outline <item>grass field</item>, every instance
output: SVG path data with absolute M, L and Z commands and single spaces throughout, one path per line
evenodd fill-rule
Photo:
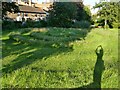
M 95 29 L 89 30 L 83 29 L 77 29 L 49 28 L 43 28 L 39 29 L 35 28 L 27 28 L 29 29 L 9 30 L 4 30 L 2 33 L 2 39 L 1 37 L 2 43 L 2 78 L 1 76 L 2 83 L 2 87 L 23 88 L 76 88 L 86 86 L 86 87 L 92 84 L 93 82 L 93 78 L 94 74 L 95 64 L 97 60 L 97 57 L 95 53 L 97 46 L 102 45 L 104 52 L 103 58 L 105 69 L 103 73 L 102 72 L 101 83 L 101 88 L 117 88 L 118 86 L 118 70 L 117 66 L 118 58 L 118 30 L 116 29 L 102 30 L 104 29 Z M 93 84 L 93 88 L 95 87 Z

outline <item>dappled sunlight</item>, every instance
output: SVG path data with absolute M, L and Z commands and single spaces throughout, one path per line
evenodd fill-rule
M 47 58 L 52 55 L 56 54 L 57 56 L 60 53 L 64 52 L 69 52 L 73 50 L 73 42 L 77 40 L 80 40 L 86 36 L 87 32 L 87 30 L 76 30 L 60 28 L 39 28 L 41 29 L 36 28 L 30 29 L 31 28 L 27 29 L 20 29 L 19 31 L 15 30 L 17 31 L 8 32 L 7 37 L 9 37 L 9 39 L 7 40 L 3 40 L 4 46 L 3 45 L 3 50 L 7 50 L 9 52 L 4 52 L 3 54 L 3 58 L 7 60 L 6 58 L 7 58 L 6 56 L 12 55 L 16 55 L 17 57 L 13 59 L 13 57 L 8 64 L 9 65 L 5 65 L 3 72 L 9 72 L 9 73 L 13 71 L 23 67 L 27 65 L 31 64 L 36 61 L 39 60 L 43 60 L 41 59 L 45 57 Z
M 33 49 L 26 51 L 20 54 L 21 55 L 22 55 L 32 52 L 34 52 L 38 49 Z
M 19 56 L 15 54 L 13 55 L 9 55 L 3 58 L 2 60 L 3 62 L 2 63 L 3 67 L 5 67 L 3 66 L 9 64 Z
M 32 32 L 47 32 L 49 30 L 46 28 L 40 28 L 42 29 L 38 28 L 34 28 L 33 30 L 32 28 Z

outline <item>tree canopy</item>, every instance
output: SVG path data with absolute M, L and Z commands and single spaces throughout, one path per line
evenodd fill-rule
M 105 25 L 104 21 L 106 20 L 108 25 L 110 26 L 108 27 L 114 27 L 114 24 L 118 24 L 118 8 L 119 4 L 115 2 L 101 2 L 97 4 L 93 7 L 95 8 L 99 8 L 97 15 L 101 17 L 99 19 L 98 17 L 98 22 L 102 25 L 104 26 Z
M 77 5 L 77 9 L 78 7 L 77 12 L 77 20 L 79 21 L 84 20 L 91 21 L 91 12 L 89 8 L 82 3 L 84 2 L 79 2 L 81 3 L 76 3 Z
M 14 12 L 15 13 L 19 11 L 19 9 L 17 5 L 16 6 L 15 2 L 2 2 L 2 17 L 4 17 L 7 13 L 8 12 Z
M 68 3 L 64 2 L 65 3 L 61 2 L 54 2 L 56 3 L 52 3 L 54 4 L 50 7 L 48 20 L 50 25 L 54 26 L 52 25 L 56 26 L 69 27 L 72 21 L 72 19 L 75 19 L 76 13 L 76 5 L 75 7 L 74 3 L 68 2 L 70 3 L 66 2 Z
M 49 21 L 50 26 L 54 26 L 67 27 L 71 27 L 74 20 L 81 21 L 81 20 L 85 20 L 90 21 L 91 16 L 91 12 L 90 12 L 89 8 L 84 6 L 83 2 L 78 2 L 80 3 L 76 2 L 54 2 L 52 6 L 50 8 L 48 12 L 49 14 L 48 19 L 48 23 Z

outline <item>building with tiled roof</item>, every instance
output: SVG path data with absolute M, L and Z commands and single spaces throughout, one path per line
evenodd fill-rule
M 28 16 L 26 17 L 34 20 L 36 18 L 45 18 L 46 16 L 46 12 L 48 9 L 48 7 L 53 3 L 41 3 L 41 4 L 37 2 L 39 1 L 35 0 L 35 2 L 32 2 L 32 0 L 12 0 L 12 2 L 16 2 L 16 4 L 17 4 L 19 8 L 19 12 L 18 12 L 21 17 L 24 18 L 26 16 Z M 18 15 L 19 14 L 9 13 L 8 12 L 8 17 L 13 18 L 15 20 Z

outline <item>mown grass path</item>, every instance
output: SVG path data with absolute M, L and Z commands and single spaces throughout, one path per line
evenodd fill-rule
M 117 70 L 118 54 L 118 33 L 117 29 L 106 30 L 100 29 L 94 29 L 90 31 L 90 30 L 75 29 L 51 28 L 40 28 L 42 29 L 34 28 L 27 28 L 29 29 L 24 29 L 14 30 L 8 31 L 10 30 L 3 31 L 2 38 L 2 51 L 3 49 L 2 56 L 2 78 L 1 76 L 2 82 L 2 87 L 24 88 L 28 87 L 29 88 L 79 88 L 89 86 L 93 81 L 95 65 L 97 60 L 97 56 L 95 52 L 96 48 L 100 45 L 102 46 L 104 51 L 103 58 L 105 69 L 103 73 L 102 72 L 101 83 L 101 87 L 104 88 L 117 88 L 118 86 L 118 74 Z M 96 85 L 92 83 L 92 87 L 96 87 Z M 97 64 L 100 65 L 102 64 Z

